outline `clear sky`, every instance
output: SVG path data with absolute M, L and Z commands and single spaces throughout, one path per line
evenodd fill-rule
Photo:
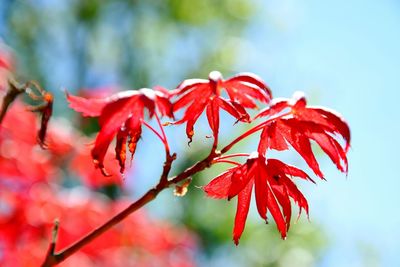
M 332 239 L 331 247 L 320 266 L 375 266 L 375 261 L 380 266 L 400 266 L 400 214 L 397 209 L 400 198 L 400 176 L 397 169 L 400 163 L 399 149 L 399 137 L 400 125 L 398 105 L 400 86 L 400 2 L 387 0 L 377 1 L 343 1 L 305 1 L 285 0 L 283 1 L 260 1 L 263 7 L 248 33 L 243 45 L 248 52 L 243 54 L 239 68 L 254 71 L 267 79 L 276 96 L 288 97 L 296 90 L 304 91 L 309 96 L 310 102 L 329 107 L 340 111 L 350 124 L 352 132 L 352 148 L 349 154 L 350 170 L 347 178 L 332 167 L 326 157 L 323 166 L 328 182 L 319 182 L 318 186 L 309 188 L 307 193 L 311 207 L 311 221 L 323 223 L 325 229 Z

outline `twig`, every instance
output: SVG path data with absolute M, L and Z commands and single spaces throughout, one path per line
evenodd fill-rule
M 38 82 L 34 81 L 29 81 L 23 84 L 18 83 L 14 78 L 10 77 L 8 81 L 8 88 L 7 92 L 4 96 L 0 109 L 0 124 L 1 124 L 10 106 L 20 94 L 25 93 L 34 101 L 41 101 L 45 102 L 36 106 L 29 107 L 28 110 L 33 112 L 37 112 L 41 114 L 41 125 L 39 130 L 37 139 L 40 146 L 44 149 L 47 147 L 45 141 L 46 134 L 49 121 L 52 115 L 53 103 L 53 98 L 52 94 L 46 91 L 42 88 Z M 34 93 L 33 89 L 36 89 L 40 95 Z
M 261 130 L 268 124 L 278 119 L 291 114 L 291 112 L 287 112 L 276 116 L 273 116 L 269 118 L 265 121 L 251 128 L 247 131 L 235 139 L 221 150 L 221 154 L 223 154 L 229 151 L 234 145 L 242 140 L 248 136 L 253 134 Z
M 20 84 L 16 81 L 14 79 L 10 78 L 8 81 L 9 89 L 8 89 L 6 94 L 3 99 L 0 111 L 0 124 L 1 124 L 4 118 L 9 107 L 19 94 L 25 92 L 25 86 Z
M 59 221 L 56 219 L 54 222 L 54 224 L 52 232 L 52 237 L 46 256 L 46 261 L 41 265 L 44 266 L 51 266 L 57 263 L 49 262 L 55 260 L 50 256 L 53 255 L 54 255 L 55 248 L 58 235 L 59 225 Z
M 163 166 L 163 171 L 160 178 L 159 183 L 155 187 L 151 189 L 140 198 L 125 209 L 113 217 L 105 223 L 86 235 L 76 242 L 67 248 L 56 254 L 54 250 L 56 244 L 54 237 L 49 247 L 49 249 L 42 267 L 49 267 L 54 266 L 63 261 L 72 255 L 83 247 L 115 225 L 123 220 L 132 213 L 145 205 L 149 202 L 156 198 L 157 195 L 163 190 L 167 188 L 170 184 L 168 180 L 168 176 L 172 166 L 172 162 L 176 159 L 176 154 L 170 155 L 168 150 L 166 153 L 166 160 Z M 57 228 L 58 230 L 58 223 Z
M 83 247 L 115 225 L 123 220 L 132 213 L 139 209 L 154 199 L 162 191 L 170 186 L 190 177 L 194 174 L 201 171 L 210 166 L 213 158 L 209 156 L 203 160 L 198 162 L 180 174 L 170 179 L 163 177 L 167 177 L 171 168 L 172 162 L 176 157 L 174 153 L 172 156 L 167 156 L 167 160 L 164 164 L 163 172 L 161 176 L 160 181 L 156 186 L 148 191 L 139 199 L 125 209 L 97 228 L 83 237 L 72 245 L 57 253 L 48 254 L 42 266 L 43 267 L 49 267 L 54 266 L 65 260 Z

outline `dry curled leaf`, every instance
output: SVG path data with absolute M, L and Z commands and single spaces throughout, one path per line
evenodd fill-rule
M 181 185 L 176 185 L 174 191 L 174 196 L 181 197 L 185 196 L 188 191 L 188 188 L 192 180 L 191 178 L 187 178 Z

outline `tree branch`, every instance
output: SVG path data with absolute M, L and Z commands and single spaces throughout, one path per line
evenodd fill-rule
M 65 260 L 83 247 L 115 225 L 123 220 L 132 213 L 144 206 L 155 198 L 159 193 L 173 184 L 177 183 L 210 166 L 213 158 L 213 156 L 209 156 L 201 161 L 198 162 L 180 174 L 170 179 L 167 178 L 173 161 L 176 159 L 176 154 L 171 155 L 173 156 L 167 155 L 167 159 L 164 165 L 163 172 L 161 176 L 160 181 L 156 186 L 148 191 L 139 199 L 125 209 L 97 228 L 83 237 L 72 245 L 57 253 L 49 253 L 41 267 L 49 267 L 54 266 Z
M 165 188 L 154 188 L 145 193 L 142 197 L 102 225 L 85 236 L 67 248 L 58 253 L 50 255 L 46 258 L 51 258 L 51 260 L 46 260 L 42 267 L 48 267 L 56 265 L 69 257 L 96 238 L 105 232 L 109 229 L 123 220 L 132 213 L 145 205 L 156 197 L 160 191 L 161 191 Z
M 42 264 L 42 266 L 53 266 L 50 264 L 55 264 L 51 262 L 54 260 L 51 256 L 55 254 L 54 253 L 56 245 L 57 237 L 58 237 L 59 223 L 57 219 L 54 222 L 54 224 L 52 232 L 52 238 L 47 252 L 46 257 L 45 263 Z
M 170 155 L 168 151 L 166 151 L 166 160 L 164 164 L 162 173 L 158 184 L 153 188 L 148 191 L 140 198 L 125 209 L 97 228 L 80 239 L 70 246 L 57 253 L 48 253 L 42 267 L 49 267 L 54 266 L 65 260 L 83 247 L 115 225 L 122 221 L 132 213 L 141 208 L 156 198 L 159 193 L 170 186 L 178 183 L 209 167 L 215 162 L 212 161 L 231 149 L 241 138 L 236 138 L 236 139 L 223 148 L 220 153 L 213 147 L 209 155 L 202 160 L 197 162 L 193 165 L 174 177 L 168 178 L 172 163 L 176 158 L 176 154 Z M 251 134 L 261 129 L 259 125 L 249 131 Z M 272 120 L 277 118 L 272 118 L 267 121 L 269 122 Z

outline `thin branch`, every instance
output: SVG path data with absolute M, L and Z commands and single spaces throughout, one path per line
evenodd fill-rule
M 213 161 L 215 163 L 226 163 L 238 166 L 242 165 L 240 164 L 239 163 L 234 161 L 221 159 L 218 159 Z
M 42 267 L 49 267 L 54 266 L 68 258 L 83 247 L 118 223 L 122 221 L 131 214 L 156 198 L 159 193 L 170 186 L 178 183 L 211 166 L 216 158 L 219 158 L 222 154 L 226 152 L 242 139 L 240 136 L 223 148 L 220 152 L 213 148 L 208 156 L 195 164 L 176 176 L 169 178 L 167 178 L 170 171 L 173 160 L 175 160 L 176 156 L 175 154 L 171 155 L 166 150 L 166 160 L 163 167 L 163 171 L 161 175 L 159 183 L 153 188 L 148 191 L 140 198 L 125 209 L 91 232 L 70 246 L 57 253 L 48 254 Z M 261 127 L 264 126 L 271 121 L 288 114 L 284 114 L 270 119 L 254 127 L 245 133 L 246 136 L 262 129 Z M 162 141 L 163 140 L 162 136 L 149 125 L 144 124 L 154 131 Z M 241 154 L 237 154 L 238 157 Z
M 156 134 L 156 136 L 160 139 L 163 144 L 165 143 L 165 141 L 161 135 L 148 123 L 144 120 L 142 120 L 142 123 L 155 134 Z
M 226 159 L 236 157 L 247 157 L 251 154 L 247 153 L 236 153 L 232 154 L 223 156 L 217 158 L 216 160 Z
M 101 226 L 97 228 L 67 248 L 58 253 L 49 256 L 50 260 L 46 258 L 45 262 L 41 267 L 47 267 L 54 266 L 63 261 L 69 257 L 96 238 L 123 220 L 132 213 L 142 207 L 155 198 L 158 194 L 164 188 L 158 188 L 160 189 L 153 188 L 143 195 L 140 199 L 133 203 L 121 212 L 109 220 Z
M 52 237 L 46 256 L 46 260 L 42 265 L 42 267 L 45 266 L 52 266 L 54 260 L 52 256 L 53 255 L 54 255 L 56 245 L 57 237 L 58 237 L 59 223 L 58 219 L 57 218 L 54 222 L 54 224 L 52 232 Z
M 180 174 L 170 179 L 164 179 L 162 178 L 168 176 L 172 162 L 175 158 L 175 153 L 166 162 L 158 185 L 148 191 L 139 199 L 99 227 L 86 235 L 67 248 L 57 253 L 49 254 L 46 258 L 42 266 L 43 267 L 48 267 L 55 266 L 69 257 L 96 238 L 123 220 L 132 213 L 144 206 L 155 198 L 159 193 L 173 184 L 177 183 L 190 177 L 194 174 L 203 170 L 211 165 L 212 159 L 210 156 L 198 162 Z
M 6 95 L 4 95 L 0 111 L 0 124 L 1 124 L 4 118 L 9 107 L 19 94 L 25 92 L 25 86 L 20 84 L 16 81 L 13 79 L 11 77 L 8 81 L 9 88 L 8 89 Z
M 41 126 L 38 132 L 38 137 L 37 139 L 40 146 L 44 149 L 47 147 L 45 141 L 48 123 L 52 115 L 53 101 L 53 95 L 47 92 L 40 86 L 38 82 L 34 81 L 29 81 L 23 84 L 18 83 L 16 80 L 11 77 L 8 81 L 8 88 L 7 92 L 4 97 L 0 109 L 0 124 L 1 124 L 10 106 L 20 94 L 25 93 L 34 101 L 43 101 L 44 103 L 34 106 L 29 107 L 28 110 L 34 112 L 39 112 L 41 115 Z M 40 95 L 35 94 L 32 89 L 33 87 L 38 91 Z
M 221 154 L 223 154 L 227 152 L 236 144 L 245 138 L 261 130 L 269 123 L 275 120 L 291 114 L 292 113 L 288 112 L 277 116 L 272 117 L 261 123 L 251 128 L 247 131 L 235 139 L 221 150 Z
M 161 175 L 159 185 L 158 183 L 157 187 L 161 187 L 168 186 L 168 176 L 172 166 L 172 162 L 176 159 L 176 153 L 174 153 L 171 155 L 170 156 L 169 151 L 166 150 L 166 160 L 164 163 L 163 167 L 163 171 Z
M 125 209 L 97 228 L 83 237 L 67 248 L 58 253 L 54 253 L 56 235 L 53 234 L 53 239 L 51 244 L 50 244 L 48 252 L 42 267 L 47 267 L 54 266 L 63 261 L 69 257 L 96 238 L 101 235 L 115 225 L 122 221 L 128 216 L 135 211 L 139 209 L 154 199 L 163 190 L 167 188 L 170 184 L 168 180 L 168 176 L 172 166 L 172 162 L 176 159 L 176 154 L 170 155 L 168 150 L 166 153 L 166 160 L 163 166 L 163 171 L 160 177 L 159 183 L 155 187 L 151 189 L 140 198 Z M 58 222 L 57 224 L 57 231 L 58 229 Z
M 192 166 L 187 169 L 183 172 L 169 179 L 168 184 L 169 186 L 173 184 L 176 184 L 184 180 L 205 169 L 210 167 L 212 164 L 212 162 L 215 157 L 215 155 L 210 154 L 209 156 L 200 161 L 199 161 Z

